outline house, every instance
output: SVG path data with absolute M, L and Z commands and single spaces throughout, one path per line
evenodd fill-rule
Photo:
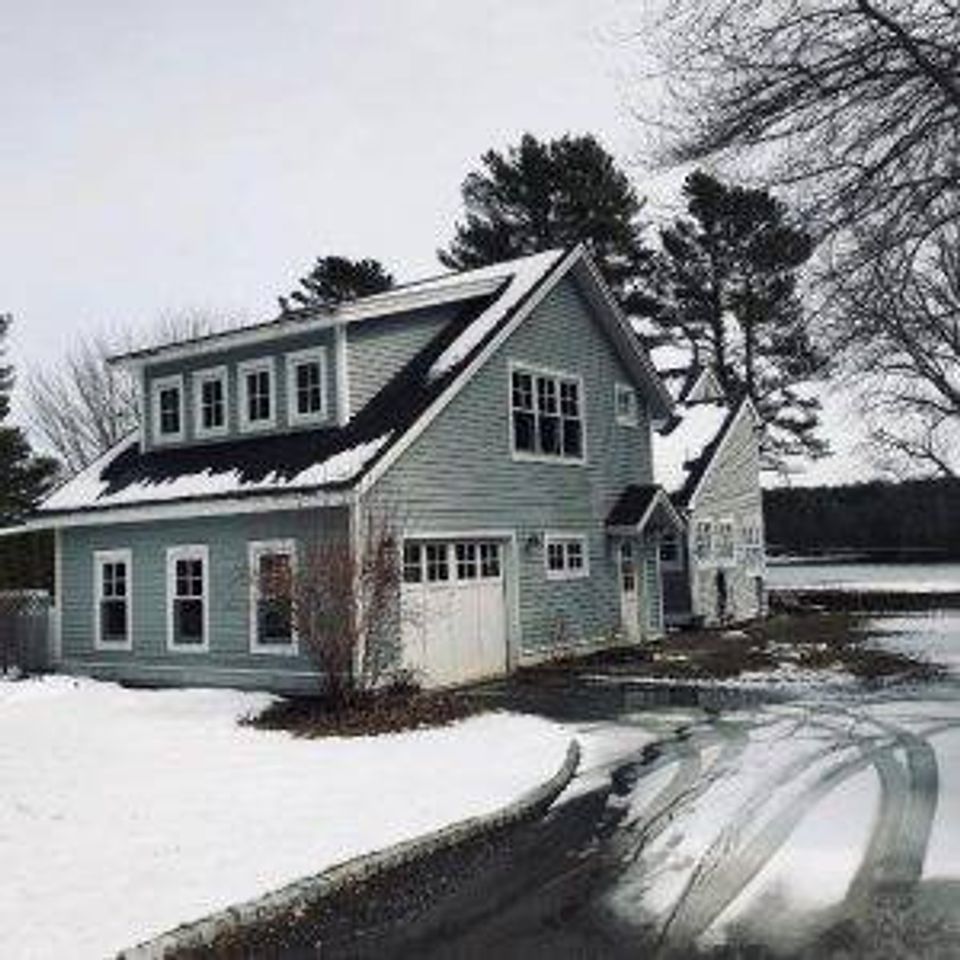
M 764 583 L 765 557 L 760 470 L 761 421 L 750 398 L 729 399 L 710 365 L 701 363 L 680 347 L 660 346 L 650 354 L 676 401 L 675 416 L 654 433 L 655 476 L 687 523 L 685 536 L 666 535 L 660 547 L 666 623 L 702 622 L 708 624 L 747 620 L 763 615 L 766 609 Z
M 139 381 L 144 427 L 46 499 L 30 525 L 55 529 L 60 656 L 64 669 L 131 682 L 205 684 L 300 689 L 315 683 L 316 668 L 299 644 L 290 615 L 279 615 L 262 589 L 263 577 L 293 568 L 310 543 L 359 543 L 372 516 L 389 517 L 402 563 L 403 609 L 415 613 L 398 625 L 400 658 L 430 685 L 460 683 L 593 645 L 656 636 L 663 628 L 658 542 L 661 534 L 682 524 L 666 494 L 653 483 L 651 427 L 672 417 L 673 401 L 582 247 L 407 285 L 334 307 L 299 310 L 268 322 L 114 358 Z

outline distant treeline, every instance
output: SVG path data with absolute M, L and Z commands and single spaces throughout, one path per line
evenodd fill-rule
M 768 549 L 773 553 L 812 554 L 846 550 L 890 554 L 932 554 L 960 557 L 960 479 L 935 479 L 896 483 L 876 482 L 836 487 L 780 488 L 764 491 L 764 509 Z

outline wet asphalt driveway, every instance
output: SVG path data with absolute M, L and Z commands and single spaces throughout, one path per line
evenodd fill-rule
M 565 721 L 585 745 L 586 762 L 577 782 L 543 822 L 516 831 L 493 857 L 463 865 L 445 895 L 380 934 L 342 951 L 331 944 L 322 956 L 563 958 L 598 957 L 960 957 L 960 683 L 955 676 L 920 687 L 810 695 L 786 702 L 732 706 L 725 710 L 647 705 L 633 692 L 576 688 L 539 692 L 529 706 Z M 934 630 L 933 644 L 960 651 L 960 620 L 938 621 L 934 627 L 921 619 L 898 621 L 897 644 L 913 644 L 926 628 Z

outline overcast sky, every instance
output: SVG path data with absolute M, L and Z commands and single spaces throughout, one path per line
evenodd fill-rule
M 633 174 L 638 190 L 669 210 L 677 177 L 652 173 L 641 163 L 643 139 L 629 108 L 656 91 L 637 82 L 637 46 L 623 39 L 638 23 L 642 0 L 352 0 L 86 0 L 4 3 L 0 42 L 4 79 L 0 87 L 0 309 L 15 314 L 11 352 L 20 372 L 55 359 L 81 331 L 145 328 L 161 313 L 200 308 L 248 320 L 262 319 L 322 252 L 378 257 L 403 281 L 439 271 L 434 251 L 449 240 L 460 208 L 459 185 L 485 149 L 513 144 L 525 130 L 544 136 L 593 131 Z M 848 451 L 809 477 L 832 482 L 863 474 Z M 842 451 L 853 442 L 844 433 L 832 412 L 830 436 Z

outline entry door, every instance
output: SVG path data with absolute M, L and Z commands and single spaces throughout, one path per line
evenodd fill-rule
M 624 635 L 628 642 L 639 642 L 642 637 L 640 587 L 638 572 L 638 547 L 634 540 L 623 539 L 619 547 L 619 574 L 622 627 Z

